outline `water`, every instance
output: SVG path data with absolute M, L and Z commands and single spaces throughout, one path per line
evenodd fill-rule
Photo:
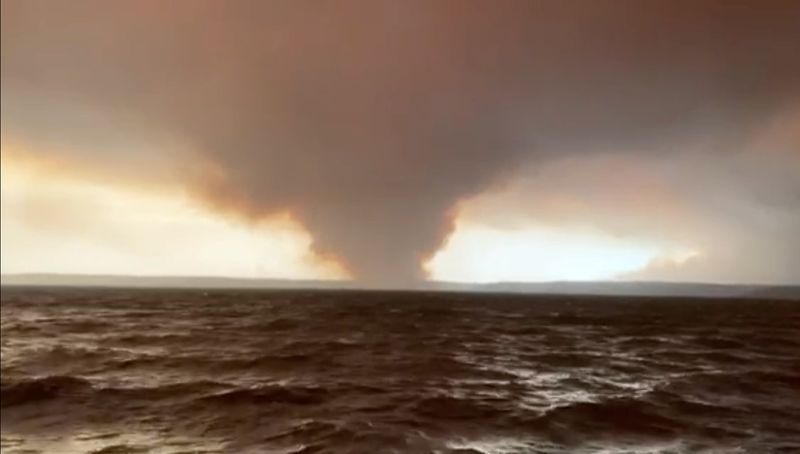
M 800 304 L 795 302 L 629 299 L 379 292 L 96 290 L 2 289 L 2 453 L 184 453 L 195 452 L 250 453 L 643 453 L 740 453 L 800 452 Z

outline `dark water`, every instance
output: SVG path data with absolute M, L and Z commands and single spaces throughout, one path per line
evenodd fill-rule
M 109 453 L 169 452 L 280 453 L 577 453 L 800 452 L 800 304 L 790 302 L 661 300 L 404 293 L 134 291 L 114 290 L 4 290 L 2 300 L 2 452 Z

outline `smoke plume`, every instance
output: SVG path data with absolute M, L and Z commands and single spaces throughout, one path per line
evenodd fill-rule
M 312 233 L 317 250 L 336 255 L 364 282 L 401 283 L 420 278 L 419 263 L 437 249 L 450 230 L 453 210 L 457 203 L 509 178 L 515 171 L 569 155 L 580 156 L 602 150 L 630 150 L 662 156 L 703 140 L 710 161 L 724 160 L 729 148 L 800 99 L 800 3 L 793 1 L 494 1 L 187 1 L 72 1 L 8 0 L 2 5 L 2 132 L 17 139 L 68 144 L 81 158 L 112 162 L 149 161 L 148 152 L 171 153 L 163 144 L 179 144 L 189 180 L 209 203 L 255 218 L 287 210 Z M 200 163 L 214 172 L 194 172 Z

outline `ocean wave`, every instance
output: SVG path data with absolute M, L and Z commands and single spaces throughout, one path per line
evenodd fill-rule
M 166 370 L 192 372 L 203 372 L 211 374 L 242 372 L 290 371 L 308 365 L 312 365 L 318 368 L 330 363 L 312 356 L 303 354 L 266 354 L 249 357 L 217 357 L 206 355 L 165 356 L 159 355 L 140 355 L 135 357 L 122 359 L 111 359 L 104 364 L 104 370 L 108 371 L 133 370 L 140 369 L 160 371 Z
M 439 420 L 478 420 L 498 418 L 504 418 L 508 416 L 508 409 L 503 406 L 499 400 L 491 404 L 488 400 L 480 400 L 468 398 L 461 398 L 444 395 L 432 396 L 420 399 L 413 403 L 411 410 L 414 414 L 421 417 Z
M 99 386 L 84 378 L 69 376 L 49 376 L 38 378 L 26 379 L 14 381 L 3 381 L 0 400 L 3 407 L 8 407 L 54 400 L 65 398 L 79 398 L 84 402 L 94 399 L 106 399 L 155 400 L 175 397 L 197 395 L 229 388 L 233 385 L 210 381 L 194 381 L 161 385 L 149 387 L 121 387 Z
M 220 405 L 245 405 L 282 404 L 307 405 L 322 404 L 333 397 L 331 391 L 321 387 L 288 386 L 274 385 L 265 385 L 249 388 L 232 390 L 205 396 L 199 399 L 198 402 Z
M 800 373 L 787 370 L 770 370 L 749 369 L 745 370 L 723 371 L 690 374 L 674 379 L 663 388 L 679 396 L 693 395 L 738 397 L 736 396 L 750 396 L 756 398 L 762 398 L 766 395 L 787 394 L 791 395 L 796 399 L 800 399 Z
M 687 427 L 680 422 L 662 413 L 658 407 L 642 399 L 636 398 L 616 398 L 592 402 L 577 402 L 553 408 L 531 422 L 531 424 L 545 431 L 562 428 L 567 428 L 571 431 L 581 433 L 598 432 L 609 435 L 630 433 L 654 436 L 672 436 Z
M 174 446 L 176 451 L 318 453 L 349 452 L 450 453 L 557 453 L 578 452 L 741 453 L 800 452 L 800 364 L 797 360 L 800 335 L 795 326 L 800 307 L 788 305 L 765 310 L 754 304 L 648 304 L 530 298 L 383 293 L 221 292 L 205 299 L 187 292 L 77 291 L 47 304 L 3 298 L 0 400 L 3 410 L 3 448 L 53 452 L 86 434 L 103 434 L 101 439 L 84 440 L 77 452 L 143 445 L 158 453 L 167 439 L 187 444 Z M 125 438 L 129 430 L 150 434 L 146 439 Z
M 83 392 L 92 387 L 91 384 L 86 380 L 80 378 L 68 376 L 49 376 L 47 377 L 23 380 L 12 382 L 3 381 L 0 385 L 0 406 L 5 407 L 9 407 L 31 403 L 50 400 Z
M 114 402 L 135 401 L 143 402 L 184 397 L 188 397 L 190 403 L 223 406 L 278 404 L 307 405 L 322 404 L 336 396 L 330 388 L 293 385 L 264 385 L 248 387 L 237 386 L 227 383 L 203 380 L 175 383 L 153 386 L 114 387 L 97 385 L 84 378 L 68 376 L 49 376 L 45 377 L 2 383 L 2 406 L 7 407 L 60 399 L 78 397 L 84 402 L 100 400 L 109 405 Z

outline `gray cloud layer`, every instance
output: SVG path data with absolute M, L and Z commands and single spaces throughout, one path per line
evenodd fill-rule
M 704 152 L 712 162 L 725 159 L 727 150 L 797 102 L 800 89 L 800 3 L 793 1 L 413 1 L 227 1 L 124 2 L 11 0 L 2 2 L 2 119 L 4 132 L 28 140 L 48 140 L 106 153 L 132 153 L 139 143 L 166 137 L 186 143 L 221 172 L 222 180 L 200 182 L 206 198 L 258 215 L 288 208 L 313 233 L 318 248 L 343 258 L 359 277 L 372 282 L 406 282 L 418 278 L 420 258 L 436 249 L 450 228 L 448 214 L 456 203 L 505 178 L 523 164 L 613 149 L 662 156 L 699 139 L 710 144 Z

